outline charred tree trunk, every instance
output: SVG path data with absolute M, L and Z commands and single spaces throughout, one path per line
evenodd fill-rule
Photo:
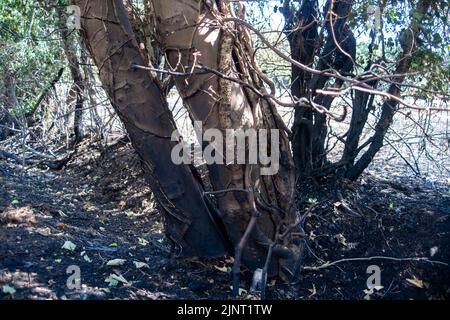
M 171 135 L 176 128 L 166 102 L 162 98 L 160 89 L 147 71 L 136 69 L 131 66 L 135 64 L 140 65 L 144 63 L 138 44 L 136 40 L 122 0 L 81 0 L 74 2 L 81 7 L 82 17 L 82 36 L 99 70 L 100 78 L 114 108 L 124 124 L 132 142 L 142 161 L 146 178 L 165 216 L 167 236 L 177 244 L 181 255 L 219 256 L 225 253 L 224 239 L 217 226 L 213 217 L 214 213 L 204 201 L 201 184 L 194 177 L 187 165 L 175 165 L 171 160 L 171 152 L 176 143 L 171 141 Z
M 355 160 L 358 155 L 360 146 L 360 140 L 370 112 L 374 110 L 375 95 L 367 92 L 355 91 L 352 97 L 352 112 L 350 124 L 348 132 L 346 133 L 345 142 L 343 153 L 339 163 L 340 164 L 338 171 L 339 177 L 345 177 L 348 171 L 354 164 Z M 368 48 L 369 54 L 369 60 L 365 69 L 366 73 L 372 67 L 374 56 L 374 48 L 376 37 L 375 30 L 371 30 L 371 43 Z M 375 80 L 366 83 L 375 90 L 379 82 Z M 384 0 L 380 9 L 384 11 L 386 3 Z
M 285 0 L 282 9 L 281 9 L 286 21 L 284 31 L 290 44 L 291 54 L 293 59 L 309 66 L 313 64 L 319 40 L 318 27 L 318 0 L 306 0 L 299 9 L 298 11 L 294 12 L 290 5 L 290 1 Z M 311 160 L 312 146 L 313 112 L 311 108 L 303 107 L 297 107 L 294 112 L 294 123 L 292 129 L 292 145 L 293 155 L 297 176 L 312 169 L 312 158 Z M 309 97 L 310 95 L 308 88 L 311 78 L 310 74 L 293 65 L 292 64 L 291 78 L 292 76 L 291 91 L 293 96 L 297 98 Z
M 348 75 L 353 69 L 356 56 L 356 41 L 351 30 L 346 23 L 352 6 L 353 0 L 339 0 L 337 1 L 328 1 L 325 7 L 324 13 L 325 19 L 325 26 L 327 37 L 324 48 L 320 54 L 319 61 L 317 68 L 320 70 L 333 69 L 337 71 L 341 74 Z M 327 163 L 327 159 L 326 140 L 328 132 L 327 118 L 325 114 L 315 112 L 312 133 L 312 168 L 316 171 L 320 171 Z M 330 109 L 334 100 L 333 96 L 316 95 L 316 90 L 321 89 L 328 85 L 330 78 L 326 76 L 317 75 L 312 78 L 310 86 L 311 93 L 315 95 L 314 102 L 328 110 Z M 330 86 L 335 89 L 339 89 L 342 85 L 343 81 L 338 79 Z
M 244 264 L 251 269 L 263 268 L 272 276 L 279 275 L 289 279 L 295 273 L 300 251 L 291 235 L 292 227 L 296 220 L 296 215 L 293 207 L 294 173 L 293 161 L 290 153 L 288 137 L 282 126 L 282 122 L 272 102 L 256 94 L 249 86 L 264 92 L 263 79 L 254 60 L 250 37 L 246 29 L 228 18 L 234 17 L 232 8 L 229 1 L 197 0 L 152 0 L 161 44 L 172 70 L 183 74 L 175 77 L 175 83 L 192 118 L 203 123 L 203 130 L 216 129 L 224 135 L 227 129 L 275 129 L 280 131 L 280 167 L 278 173 L 270 176 L 261 176 L 262 165 L 255 164 L 229 164 L 230 159 L 224 159 L 219 163 L 209 165 L 209 172 L 221 216 L 235 249 L 235 259 L 239 261 L 241 252 Z M 227 141 L 227 148 L 235 149 L 235 141 Z M 246 157 L 250 156 L 247 143 Z M 246 190 L 240 192 L 231 190 Z
M 304 1 L 298 11 L 294 13 L 289 1 L 286 0 L 282 10 L 285 17 L 285 32 L 289 41 L 291 49 L 291 57 L 305 65 L 312 65 L 316 56 L 319 55 L 317 70 L 333 69 L 343 74 L 351 72 L 356 53 L 356 42 L 353 34 L 346 24 L 353 1 L 345 0 L 327 1 L 324 10 L 326 37 L 323 51 L 318 52 L 319 35 L 318 30 L 318 0 L 308 0 Z M 308 177 L 325 165 L 327 161 L 325 146 L 328 130 L 326 115 L 314 111 L 310 108 L 302 107 L 296 109 L 293 129 L 292 146 L 298 176 Z M 329 110 L 335 97 L 317 95 L 316 90 L 325 88 L 331 77 L 323 75 L 316 75 L 312 77 L 293 65 L 292 70 L 292 83 L 291 90 L 294 97 L 311 99 L 317 104 Z M 337 79 L 332 86 L 337 89 L 341 87 L 343 82 Z
M 327 115 L 300 108 L 296 110 L 292 141 L 294 156 L 296 162 L 297 174 L 304 177 L 316 176 L 323 177 L 334 171 L 339 176 L 354 180 L 358 178 L 371 162 L 383 145 L 384 138 L 391 124 L 399 102 L 394 99 L 388 99 L 383 103 L 381 116 L 376 126 L 374 135 L 360 147 L 360 139 L 376 97 L 369 93 L 356 91 L 352 97 L 353 111 L 349 130 L 346 134 L 343 153 L 339 162 L 329 164 L 327 160 L 326 140 L 328 133 Z M 330 0 L 325 3 L 324 14 L 324 29 L 326 36 L 324 47 L 318 58 L 316 69 L 321 70 L 333 70 L 338 72 L 342 75 L 350 75 L 353 69 L 356 58 L 356 40 L 347 22 L 354 0 Z M 309 21 L 317 19 L 317 1 L 307 0 L 302 2 L 300 9 L 294 15 L 290 0 L 286 0 L 283 7 L 283 12 L 286 21 L 285 32 L 291 45 L 291 56 L 303 64 L 311 64 L 316 54 L 307 41 L 307 34 L 314 25 Z M 417 37 L 423 17 L 432 4 L 430 0 L 420 0 L 413 10 L 412 22 L 408 29 L 401 34 L 402 53 L 399 57 L 397 67 L 388 92 L 392 96 L 400 97 L 401 92 L 400 87 L 409 71 L 416 44 Z M 343 81 L 337 78 L 319 74 L 313 76 L 307 84 L 300 84 L 299 79 L 304 81 L 305 76 L 294 67 L 292 71 L 292 93 L 296 98 L 306 97 L 313 100 L 318 105 L 330 109 L 335 97 L 317 94 L 317 90 L 329 87 L 337 90 L 343 85 Z M 376 89 L 377 81 L 369 81 L 365 84 Z M 367 151 L 358 159 L 362 146 L 369 147 Z M 380 1 L 382 12 L 386 5 L 386 1 Z M 329 82 L 334 78 L 334 84 Z M 367 69 L 371 67 L 371 62 Z

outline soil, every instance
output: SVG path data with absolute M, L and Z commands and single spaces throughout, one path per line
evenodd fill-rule
M 62 171 L 49 171 L 34 167 L 25 167 L 6 161 L 0 161 L 0 286 L 0 299 L 230 299 L 232 257 L 216 259 L 180 259 L 171 255 L 171 246 L 164 236 L 162 218 L 155 207 L 151 193 L 143 179 L 138 158 L 128 143 L 120 141 L 106 150 L 98 150 L 88 145 L 80 146 L 80 154 Z M 305 267 L 296 283 L 287 285 L 275 280 L 268 280 L 267 297 L 271 299 L 450 299 L 450 196 L 447 180 L 431 185 L 419 179 L 403 177 L 387 180 L 390 168 L 380 168 L 384 176 L 372 171 L 357 182 L 338 187 L 331 183 L 325 188 L 308 187 L 308 196 L 300 200 L 301 212 L 311 209 L 304 225 L 307 234 L 305 254 L 302 263 Z M 372 292 L 367 292 L 368 267 L 374 265 L 380 268 L 380 287 Z M 80 269 L 81 289 L 71 289 L 71 272 Z M 248 290 L 251 280 L 251 272 L 243 271 L 242 288 Z M 243 290 L 240 299 L 258 299 L 259 293 L 250 293 Z M 330 265 L 326 263 L 359 257 L 365 260 L 346 260 Z

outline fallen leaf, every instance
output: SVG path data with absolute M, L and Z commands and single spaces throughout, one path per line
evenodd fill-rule
M 91 203 L 90 201 L 86 203 L 83 207 L 84 209 L 88 210 L 93 207 L 92 201 Z
M 52 234 L 51 231 L 52 230 L 48 227 L 44 228 L 40 228 L 36 229 L 36 232 L 44 236 L 48 236 Z
M 343 236 L 345 235 L 339 234 L 335 235 L 334 237 L 338 242 L 339 243 L 342 245 L 347 246 L 346 238 Z
M 230 257 L 226 259 L 225 262 L 229 264 L 233 264 L 234 262 L 234 258 L 232 257 Z
M 62 247 L 62 249 L 64 249 L 70 251 L 74 251 L 76 249 L 76 245 L 74 243 L 70 241 L 66 241 Z
M 365 296 L 369 296 L 373 294 L 374 292 L 374 290 L 372 289 L 364 289 L 363 292 L 367 295 Z
M 125 212 L 126 216 L 128 217 L 132 217 L 136 215 L 133 211 L 129 210 Z
M 118 280 L 114 278 L 111 275 L 109 276 L 105 279 L 105 282 L 109 284 L 110 287 L 114 287 L 118 285 Z
M 314 286 L 310 289 L 307 290 L 311 293 L 310 297 L 316 295 L 317 291 L 314 283 L 313 285 Z
M 433 246 L 430 250 L 430 256 L 433 257 L 435 256 L 439 249 L 436 245 L 434 248 Z
M 226 273 L 230 272 L 229 271 L 229 270 L 226 266 L 222 267 L 214 266 L 214 268 L 221 272 Z
M 138 238 L 138 243 L 143 246 L 147 246 L 149 242 L 146 240 L 142 238 Z
M 63 211 L 59 210 L 58 213 L 61 217 L 67 217 L 67 216 Z
M 376 291 L 380 291 L 380 290 L 384 289 L 384 286 L 380 286 L 382 285 L 378 286 L 374 286 L 370 288 L 364 289 L 363 292 L 368 296 L 373 295 Z
M 123 283 L 128 285 L 129 283 L 123 276 L 115 274 L 110 274 L 105 280 L 105 282 L 109 283 L 109 286 L 117 286 L 119 282 Z
M 8 294 L 12 295 L 16 293 L 16 292 L 15 288 L 12 287 L 8 285 L 4 285 L 2 288 L 2 290 L 4 294 Z
M 109 266 L 121 266 L 125 264 L 126 260 L 124 259 L 115 259 L 108 261 L 106 265 Z
M 414 277 L 411 279 L 406 279 L 407 282 L 419 288 L 424 288 L 424 284 L 423 280 L 418 279 L 416 276 L 412 276 Z
M 148 264 L 143 262 L 135 261 L 133 262 L 137 269 L 140 269 L 146 267 L 146 268 L 150 268 Z

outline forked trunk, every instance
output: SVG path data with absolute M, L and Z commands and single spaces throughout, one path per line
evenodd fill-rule
M 99 70 L 100 78 L 114 108 L 124 124 L 132 142 L 142 161 L 146 178 L 165 216 L 166 233 L 179 247 L 180 255 L 219 256 L 225 253 L 224 240 L 203 197 L 201 185 L 196 180 L 188 166 L 184 165 L 178 166 L 171 161 L 171 152 L 176 143 L 171 141 L 171 134 L 176 128 L 166 102 L 162 98 L 160 89 L 152 78 L 149 72 L 132 68 L 133 63 L 141 66 L 144 62 L 129 21 L 122 0 L 82 0 L 74 2 L 81 8 L 82 36 Z
M 294 168 L 287 135 L 276 109 L 272 102 L 258 94 L 250 86 L 260 93 L 265 93 L 263 78 L 254 60 L 250 37 L 246 29 L 236 21 L 229 1 L 191 0 L 152 0 L 161 43 L 173 72 L 180 73 L 175 78 L 176 85 L 191 116 L 194 120 L 202 122 L 203 130 L 216 129 L 225 136 L 228 129 L 275 129 L 279 133 L 280 155 L 279 160 L 280 164 L 279 171 L 272 175 L 260 175 L 263 168 L 260 164 L 238 164 L 237 159 L 223 159 L 227 148 L 235 148 L 235 141 L 227 141 L 225 149 L 221 149 L 222 162 L 209 165 L 209 171 L 221 216 L 239 259 L 241 250 L 243 262 L 251 269 L 264 268 L 271 275 L 280 275 L 290 278 L 295 272 L 295 264 L 298 260 L 300 249 L 293 244 L 291 233 L 296 220 L 296 215 L 293 205 L 294 177 Z M 247 139 L 246 159 L 251 156 Z M 275 145 L 270 143 L 271 152 L 275 152 Z

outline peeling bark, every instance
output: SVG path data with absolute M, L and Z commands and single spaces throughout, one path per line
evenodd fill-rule
M 249 89 L 224 77 L 241 80 L 264 91 L 263 81 L 253 60 L 250 37 L 245 28 L 222 20 L 233 15 L 229 1 L 187 0 L 153 0 L 160 42 L 172 69 L 181 72 L 188 72 L 197 66 L 204 66 L 219 71 L 221 76 L 210 73 L 176 77 L 175 83 L 192 118 L 203 123 L 203 129 L 216 128 L 223 132 L 227 129 L 281 129 L 278 115 L 274 105 L 268 101 L 257 96 Z M 235 189 L 247 190 L 247 192 L 224 192 L 216 197 L 223 222 L 237 253 L 242 249 L 242 261 L 249 269 L 263 268 L 268 260 L 267 269 L 270 276 L 279 275 L 290 278 L 294 272 L 300 249 L 293 245 L 291 235 L 281 239 L 277 236 L 295 222 L 296 215 L 293 206 L 294 174 L 287 133 L 281 130 L 281 148 L 280 171 L 274 176 L 260 176 L 260 166 L 256 165 L 219 164 L 209 165 L 209 171 L 214 190 Z M 273 253 L 267 261 L 270 246 L 273 246 Z M 255 223 L 254 215 L 259 215 Z
M 202 196 L 202 189 L 200 184 L 193 176 L 188 166 L 176 166 L 171 160 L 171 151 L 176 143 L 171 141 L 171 134 L 176 128 L 166 102 L 162 97 L 160 89 L 147 71 L 131 68 L 133 64 L 142 65 L 144 61 L 135 38 L 122 0 L 82 0 L 74 2 L 81 7 L 82 17 L 82 36 L 99 70 L 100 78 L 113 106 L 124 124 L 132 142 L 143 163 L 145 176 L 165 216 L 166 235 L 177 244 L 181 255 L 210 256 L 219 256 L 225 253 L 224 239 L 214 220 L 214 210 L 209 209 Z

